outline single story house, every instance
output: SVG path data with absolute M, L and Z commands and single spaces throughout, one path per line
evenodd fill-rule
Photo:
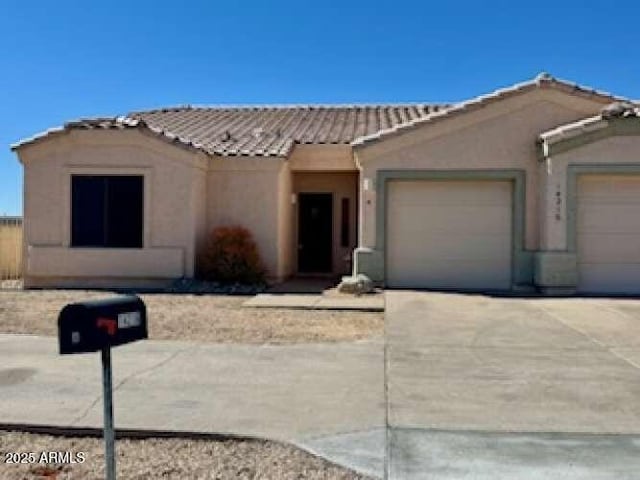
M 131 113 L 122 117 L 74 121 L 12 145 L 24 167 L 24 286 L 156 286 L 197 273 L 198 254 L 215 226 L 241 225 L 251 230 L 274 282 L 294 275 L 363 273 L 386 287 L 476 290 L 515 290 L 536 288 L 549 293 L 640 293 L 640 108 L 624 99 L 541 74 L 534 79 L 457 104 L 359 105 L 333 106 L 181 107 Z

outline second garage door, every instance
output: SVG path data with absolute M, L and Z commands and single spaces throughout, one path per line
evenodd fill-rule
M 640 293 L 640 180 L 639 176 L 601 175 L 584 175 L 579 177 L 577 196 L 577 231 L 578 291 L 590 293 Z
M 386 254 L 386 284 L 391 287 L 450 289 L 509 289 L 511 284 L 512 232 L 512 181 L 401 181 L 389 181 L 387 191 Z

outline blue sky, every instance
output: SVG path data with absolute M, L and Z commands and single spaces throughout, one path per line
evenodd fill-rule
M 40 2 L 1 0 L 0 13 L 0 215 L 21 213 L 21 167 L 8 145 L 21 138 L 79 117 L 122 114 L 132 110 L 179 104 L 262 103 L 335 103 L 417 101 L 458 101 L 536 76 L 540 71 L 633 98 L 640 98 L 640 30 L 635 27 L 640 16 L 639 1 L 478 1 L 313 1 L 182 1 Z

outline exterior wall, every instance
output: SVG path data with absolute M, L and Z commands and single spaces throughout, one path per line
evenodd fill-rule
M 296 196 L 301 193 L 331 193 L 333 197 L 333 273 L 340 275 L 349 273 L 351 269 L 351 262 L 352 254 L 357 242 L 357 192 L 358 172 L 304 172 L 293 173 L 293 192 Z M 341 198 L 348 198 L 350 206 L 349 233 L 349 244 L 346 248 L 340 245 L 341 222 Z M 294 211 L 293 226 L 294 238 L 297 245 L 298 231 L 297 202 Z M 294 264 L 297 271 L 297 248 L 292 250 Z
M 377 223 L 383 220 L 377 205 L 377 183 L 385 170 L 428 171 L 472 171 L 476 173 L 495 171 L 519 171 L 524 173 L 525 180 L 524 213 L 524 249 L 530 252 L 539 249 L 538 194 L 539 181 L 537 138 L 542 131 L 592 115 L 602 107 L 602 102 L 577 97 L 551 90 L 537 90 L 517 96 L 513 96 L 472 111 L 418 127 L 357 149 L 356 158 L 361 170 L 361 227 L 359 252 L 356 260 L 359 264 L 356 273 L 370 273 L 381 283 L 380 274 L 385 270 L 379 266 L 384 260 L 384 251 L 380 246 Z M 534 271 L 531 264 L 522 271 Z
M 143 279 L 157 283 L 166 282 L 173 278 L 194 275 L 197 225 L 202 222 L 197 217 L 201 200 L 198 196 L 204 191 L 197 186 L 204 182 L 206 158 L 202 155 L 176 147 L 136 130 L 93 131 L 75 131 L 24 147 L 18 152 L 24 167 L 24 211 L 25 287 L 58 285 L 77 286 L 132 284 Z M 143 249 L 71 248 L 70 219 L 71 206 L 70 181 L 72 174 L 139 174 L 144 176 L 144 232 Z
M 294 218 L 295 206 L 293 203 L 293 179 L 290 167 L 290 162 L 283 162 L 280 172 L 278 196 L 278 208 L 279 212 L 278 219 L 278 278 L 283 279 L 289 277 L 295 273 L 296 266 L 295 263 L 296 241 L 294 234 Z
M 198 275 L 198 260 L 201 253 L 206 246 L 208 233 L 207 228 L 207 173 L 204 171 L 194 177 L 194 181 L 192 193 L 192 202 L 194 206 L 192 213 L 195 230 L 195 263 L 194 274 Z M 210 161 L 206 159 L 207 163 Z
M 540 217 L 541 230 L 541 250 L 536 256 L 536 285 L 549 292 L 572 293 L 577 285 L 576 231 L 576 187 L 578 176 L 607 174 L 640 175 L 640 127 L 635 135 L 616 135 L 580 145 L 574 141 L 575 148 L 555 154 L 551 148 L 551 155 L 541 161 L 541 196 L 544 200 L 545 209 Z
M 289 162 L 291 170 L 295 172 L 312 171 L 319 172 L 338 171 L 356 171 L 357 169 L 354 159 L 351 145 L 334 144 L 310 145 L 305 144 L 301 145 L 296 145 L 290 155 Z
M 24 166 L 25 254 L 25 283 L 26 287 L 87 286 L 106 287 L 163 286 L 175 278 L 195 276 L 198 255 L 206 245 L 208 235 L 215 226 L 242 225 L 252 231 L 271 280 L 281 280 L 295 273 L 297 245 L 295 228 L 296 210 L 293 200 L 293 167 L 303 172 L 315 172 L 328 166 L 340 172 L 356 172 L 350 147 L 343 145 L 302 145 L 295 148 L 290 161 L 271 157 L 210 157 L 195 151 L 177 147 L 136 130 L 97 131 L 74 131 L 23 147 L 18 153 Z M 70 178 L 71 174 L 139 174 L 144 176 L 144 249 L 70 248 Z M 353 234 L 355 237 L 356 199 L 352 197 Z M 329 176 L 319 186 L 331 184 L 335 177 Z M 341 249 L 336 256 L 348 255 L 352 249 Z M 352 191 L 357 187 L 353 179 Z
M 257 244 L 262 258 L 268 270 L 268 278 L 278 281 L 285 272 L 285 264 L 280 263 L 279 255 L 283 246 L 279 238 L 279 233 L 285 234 L 279 222 L 279 211 L 283 201 L 280 194 L 280 185 L 287 177 L 282 171 L 283 159 L 272 157 L 218 157 L 210 159 L 210 168 L 207 174 L 207 232 L 218 226 L 240 225 L 250 230 Z

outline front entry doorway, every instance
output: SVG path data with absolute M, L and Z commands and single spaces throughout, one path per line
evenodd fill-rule
M 303 273 L 332 273 L 333 199 L 332 193 L 300 193 L 298 200 L 299 205 L 298 212 L 298 272 Z

